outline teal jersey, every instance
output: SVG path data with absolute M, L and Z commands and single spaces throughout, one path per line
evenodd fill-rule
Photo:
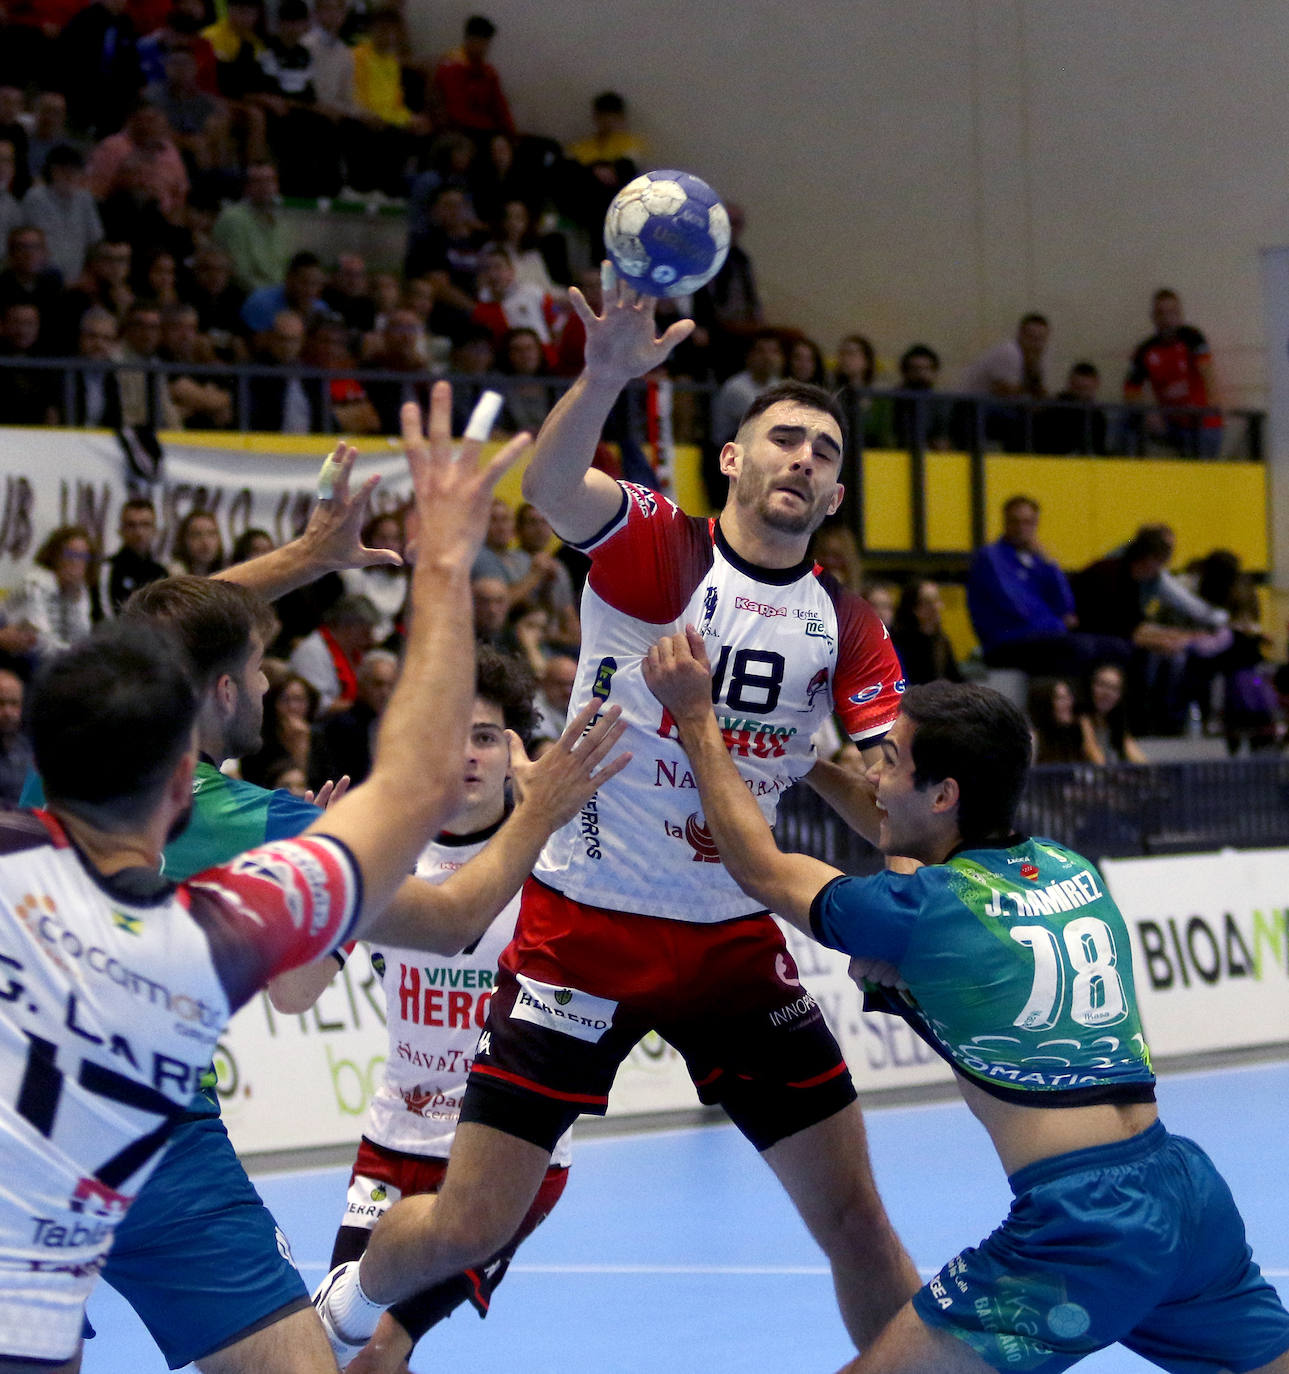
M 239 779 L 227 777 L 205 756 L 196 765 L 193 784 L 193 812 L 187 828 L 163 850 L 162 872 L 170 881 L 179 882 L 267 842 L 296 837 L 315 821 L 322 811 L 283 790 L 269 790 Z M 219 1114 L 214 1066 L 206 1073 L 189 1109 L 193 1114 Z M 43 787 L 37 774 L 29 774 L 20 800 L 23 806 L 36 807 L 44 805 Z
M 1154 1100 L 1154 1078 L 1136 1000 L 1129 933 L 1095 866 L 1079 855 L 1048 840 L 1023 839 L 1009 847 L 970 848 L 908 876 L 887 872 L 869 878 L 839 877 L 820 890 L 811 909 L 811 924 L 819 942 L 852 955 L 896 964 L 908 990 L 871 993 L 865 1007 L 897 1012 L 964 1077 L 996 1096 L 1031 1106 L 1063 1106 Z

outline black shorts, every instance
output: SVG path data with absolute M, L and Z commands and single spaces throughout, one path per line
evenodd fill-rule
M 837 1113 L 857 1097 L 847 1066 L 818 1005 L 798 980 L 795 963 L 775 922 L 764 913 L 715 924 L 698 924 L 617 912 L 575 902 L 532 878 L 525 888 L 515 936 L 501 957 L 498 981 L 463 1103 L 461 1120 L 481 1122 L 550 1149 L 581 1112 L 603 1115 L 617 1068 L 640 1038 L 653 1029 L 681 1053 L 703 1104 L 719 1104 L 759 1151 Z

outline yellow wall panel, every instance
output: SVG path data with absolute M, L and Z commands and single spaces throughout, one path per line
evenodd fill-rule
M 926 538 L 928 550 L 940 552 L 968 551 L 971 547 L 971 522 L 970 457 L 961 453 L 929 453 L 925 459 Z
M 864 546 L 876 550 L 906 550 L 912 542 L 912 518 L 909 500 L 910 456 L 902 451 L 866 450 L 863 457 L 863 476 Z

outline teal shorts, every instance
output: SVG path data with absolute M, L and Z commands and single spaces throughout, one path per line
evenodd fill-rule
M 995 1369 L 1057 1374 L 1093 1352 L 1117 1342 L 1173 1374 L 1209 1374 L 1221 1367 L 1241 1374 L 1270 1362 L 1289 1349 L 1289 1315 L 1251 1257 L 1242 1220 L 1227 1186 L 1206 1154 L 1193 1141 L 1170 1135 L 1159 1122 L 1127 1141 L 1053 1157 L 1023 1168 L 1009 1179 L 1015 1198 L 1005 1222 L 978 1246 L 963 1251 L 913 1297 L 914 1308 L 926 1325 L 952 1333 Z

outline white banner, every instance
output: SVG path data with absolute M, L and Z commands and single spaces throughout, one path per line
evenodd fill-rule
M 106 556 L 117 550 L 119 507 L 129 495 L 148 495 L 157 506 L 159 531 L 157 557 L 168 558 L 175 529 L 186 514 L 195 509 L 209 510 L 218 521 L 227 555 L 236 537 L 249 528 L 265 528 L 277 544 L 287 541 L 302 529 L 315 496 L 318 471 L 334 440 L 325 437 L 233 436 L 218 442 L 191 443 L 176 435 L 163 435 L 164 457 L 161 479 L 152 485 L 129 479 L 125 451 L 114 434 L 67 430 L 0 428 L 0 590 L 16 587 L 46 535 L 63 524 L 84 524 Z M 373 512 L 397 507 L 410 499 L 410 482 L 400 450 L 385 441 L 366 441 L 355 469 L 360 480 L 375 472 L 383 477 L 372 505 Z
M 382 991 L 361 944 L 345 968 L 311 1011 L 300 1017 L 274 1013 L 263 994 L 237 1015 L 221 1043 L 219 1063 L 224 1115 L 233 1140 L 240 1153 L 358 1142 L 387 1049 Z M 861 1013 L 859 992 L 847 975 L 848 960 L 789 929 L 785 932 L 804 984 L 819 1002 L 844 1051 L 861 1097 L 890 1088 L 950 1080 L 950 1070 L 896 1016 Z M 698 1102 L 680 1054 L 652 1033 L 635 1048 L 620 1070 L 608 1105 L 610 1117 L 688 1109 Z
M 1132 940 L 1135 983 L 1148 1043 L 1156 1056 L 1258 1046 L 1289 1041 L 1289 850 L 1277 849 L 1125 860 L 1107 860 L 1101 865 L 1108 888 L 1127 919 Z

